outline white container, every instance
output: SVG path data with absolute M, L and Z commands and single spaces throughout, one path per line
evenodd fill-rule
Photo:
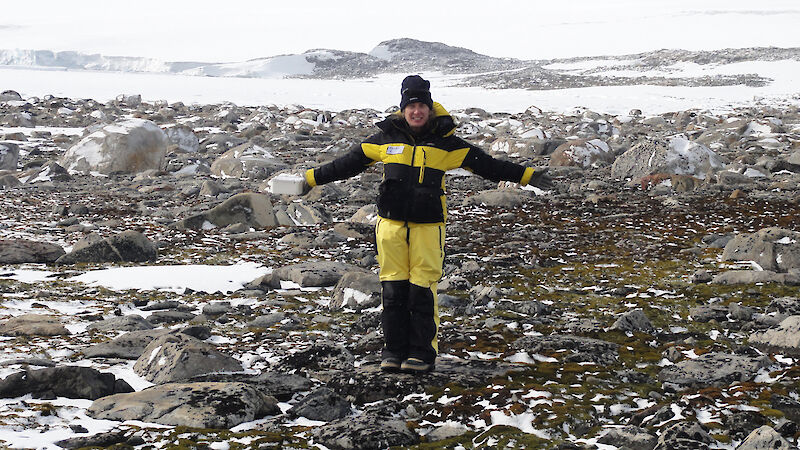
M 293 174 L 286 173 L 282 174 L 279 174 L 269 180 L 268 184 L 270 192 L 274 194 L 285 195 L 301 195 L 303 192 L 304 180 L 304 176 Z

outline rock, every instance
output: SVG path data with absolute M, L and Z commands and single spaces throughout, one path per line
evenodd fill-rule
M 722 167 L 726 161 L 704 146 L 676 136 L 668 142 L 657 140 L 646 139 L 639 142 L 623 154 L 617 157 L 612 166 L 611 175 L 615 178 L 637 178 L 655 173 L 683 175 L 690 175 L 697 178 L 705 179 L 707 173 L 714 169 Z
M 76 399 L 88 399 L 92 400 L 118 393 L 134 392 L 132 388 L 123 379 L 117 379 L 112 373 L 103 373 L 88 367 L 64 366 L 31 370 L 27 370 L 9 375 L 0 381 L 0 398 L 13 398 L 31 394 L 34 398 L 53 399 L 57 397 L 64 397 Z
M 176 228 L 183 229 L 208 229 L 227 226 L 240 223 L 250 228 L 261 229 L 277 226 L 277 220 L 271 203 L 267 195 L 252 193 L 240 193 L 228 199 L 219 205 L 205 212 L 187 218 L 175 224 Z
M 793 315 L 781 321 L 777 328 L 767 330 L 762 333 L 756 333 L 750 336 L 748 342 L 752 345 L 769 351 L 784 352 L 788 354 L 800 356 L 800 315 Z
M 29 184 L 39 182 L 50 182 L 54 181 L 61 182 L 71 181 L 73 179 L 65 169 L 55 161 L 49 161 L 39 167 L 35 167 L 25 171 L 20 177 L 20 181 Z
M 182 333 L 159 336 L 146 346 L 142 354 L 137 360 L 133 368 L 134 372 L 152 382 L 158 384 L 184 380 L 199 375 L 215 372 L 235 372 L 243 370 L 239 361 L 218 351 L 214 346 Z
M 772 271 L 785 273 L 791 269 L 800 268 L 800 232 L 781 228 L 773 227 L 759 230 L 757 233 L 737 235 L 727 243 L 722 255 L 722 261 L 753 261 L 766 271 Z
M 800 422 L 800 401 L 799 401 L 787 396 L 776 394 L 772 394 L 770 397 L 770 407 L 783 413 L 786 419 L 795 423 Z
M 16 176 L 12 175 L 5 175 L 0 177 L 0 189 L 6 189 L 16 187 L 22 185 L 22 183 Z
M 575 363 L 588 362 L 603 365 L 612 365 L 617 363 L 618 355 L 618 344 L 591 338 L 569 335 L 552 335 L 548 336 L 525 336 L 513 342 L 511 346 L 516 349 L 523 350 L 533 354 L 540 353 L 545 353 L 549 354 L 559 352 L 559 356 L 562 361 Z
M 95 434 L 91 436 L 75 437 L 56 441 L 54 444 L 61 448 L 71 449 L 90 448 L 105 448 L 128 442 L 130 431 L 124 430 L 115 430 L 108 432 Z
M 769 421 L 766 416 L 757 411 L 738 411 L 732 413 L 724 418 L 724 424 L 728 431 L 728 434 L 733 438 L 739 440 L 743 439 L 756 429 L 768 423 Z
M 272 288 L 281 288 L 281 281 L 290 281 L 297 284 L 302 287 L 323 287 L 336 285 L 343 276 L 349 272 L 364 272 L 359 267 L 348 264 L 330 261 L 311 261 L 282 267 L 273 270 L 271 278 L 267 281 Z
M 771 364 L 768 357 L 759 358 L 741 355 L 715 352 L 713 353 L 706 353 L 695 359 L 689 359 L 681 361 L 674 365 L 666 367 L 659 373 L 658 377 L 662 382 L 674 384 L 681 388 L 719 386 L 727 385 L 734 382 L 743 382 L 752 380 L 761 368 L 767 367 Z
M 639 331 L 647 333 L 651 333 L 654 329 L 653 325 L 641 309 L 630 311 L 623 314 L 618 318 L 612 326 L 611 329 L 625 332 L 632 331 Z
M 48 263 L 52 263 L 66 253 L 60 245 L 19 239 L 2 239 L 0 242 L 0 264 Z
M 314 342 L 312 346 L 304 350 L 288 355 L 280 364 L 290 369 L 306 371 L 329 370 L 341 370 L 348 371 L 353 369 L 355 362 L 355 358 L 352 353 L 342 346 L 328 342 Z
M 529 194 L 524 191 L 518 190 L 501 189 L 499 190 L 492 190 L 484 191 L 468 197 L 464 199 L 463 206 L 479 206 L 483 205 L 491 207 L 495 207 L 509 209 L 515 209 L 522 205 L 525 200 L 529 198 Z
M 346 308 L 353 309 L 359 311 L 363 309 L 375 307 L 381 305 L 381 283 L 377 274 L 370 272 L 355 271 L 344 274 L 335 285 L 330 304 L 328 309 L 335 310 Z
M 249 178 L 255 180 L 262 180 L 267 178 L 275 172 L 288 168 L 286 164 L 279 159 L 275 158 L 269 151 L 257 145 L 246 143 L 229 150 L 222 155 L 211 164 L 211 174 L 221 177 Z
M 94 323 L 88 326 L 87 330 L 92 331 L 96 330 L 101 331 L 124 331 L 147 330 L 154 328 L 153 324 L 138 314 L 128 314 L 128 315 L 109 318 Z
M 75 244 L 71 252 L 57 259 L 55 264 L 72 264 L 86 262 L 90 263 L 107 262 L 140 262 L 155 261 L 157 257 L 157 246 L 144 235 L 138 231 L 128 230 L 113 236 L 99 239 L 95 236 L 84 239 Z
M 88 358 L 106 358 L 137 359 L 142 355 L 146 347 L 155 339 L 169 333 L 169 329 L 158 329 L 156 330 L 146 330 L 132 331 L 124 334 L 108 342 L 104 342 L 96 344 L 83 351 L 84 356 Z
M 113 420 L 122 421 L 133 420 L 156 423 L 172 426 L 182 426 L 194 428 L 230 428 L 239 424 L 281 412 L 275 398 L 263 394 L 254 387 L 241 383 L 195 382 L 197 383 L 172 383 L 154 386 L 135 393 L 111 395 L 94 401 L 87 411 L 89 416 L 99 420 Z
M 707 429 L 700 423 L 679 422 L 670 426 L 663 431 L 658 439 L 654 450 L 706 450 L 710 448 L 709 444 L 716 442 L 708 433 Z
M 748 270 L 730 270 L 714 276 L 711 282 L 713 284 L 721 284 L 725 285 L 744 284 L 769 283 L 777 283 L 789 285 L 800 285 L 800 275 L 792 273 L 778 273 L 766 270 L 762 271 Z
M 586 168 L 595 168 L 608 166 L 613 163 L 615 157 L 611 149 L 606 142 L 599 139 L 594 139 L 590 140 L 577 140 L 569 141 L 559 146 L 551 155 L 549 165 L 552 166 L 564 166 Z
M 66 151 L 61 161 L 61 165 L 67 169 L 71 174 L 80 173 L 98 172 L 103 174 L 120 173 L 137 173 L 149 170 L 164 170 L 168 139 L 166 135 L 154 122 L 140 119 L 130 119 L 118 123 L 107 125 L 87 136 Z
M 248 322 L 247 326 L 253 328 L 269 328 L 280 322 L 281 322 L 287 318 L 286 314 L 282 312 L 278 312 L 259 316 Z
M 188 153 L 196 153 L 199 149 L 199 140 L 193 131 L 187 127 L 178 125 L 180 126 L 169 127 L 164 130 L 169 142 L 176 147 L 178 151 Z
M 632 449 L 643 450 L 652 450 L 656 445 L 657 441 L 657 437 L 651 434 L 645 429 L 635 426 L 626 426 L 621 428 L 614 428 L 598 439 L 598 443 L 622 448 L 625 447 Z
M 704 323 L 714 320 L 718 322 L 727 321 L 730 309 L 728 306 L 716 304 L 709 305 L 703 305 L 689 308 L 689 313 L 691 320 Z
M 50 336 L 69 335 L 70 333 L 60 321 L 58 317 L 50 315 L 24 314 L 24 315 L 13 317 L 0 324 L 0 335 L 9 336 Z
M 351 411 L 351 404 L 330 389 L 323 387 L 312 392 L 301 400 L 286 412 L 292 417 L 302 416 L 308 419 L 328 422 L 343 418 L 349 415 Z
M 798 448 L 790 443 L 771 427 L 766 424 L 752 431 L 736 449 L 739 450 L 789 450 Z
M 5 170 L 16 171 L 18 167 L 19 157 L 19 149 L 18 145 L 10 142 L 0 142 L 0 170 Z
M 21 101 L 22 101 L 22 97 L 21 96 L 18 92 L 11 90 L 4 90 L 0 95 L 0 102 Z
M 311 206 L 301 203 L 291 203 L 286 210 L 286 214 L 291 220 L 294 225 L 311 225 L 325 223 L 329 223 L 331 220 L 330 216 L 322 209 Z
M 467 433 L 467 429 L 462 426 L 446 425 L 442 425 L 444 426 L 439 426 L 428 433 L 425 436 L 427 442 L 436 442 L 453 438 L 461 436 Z
M 405 421 L 397 420 L 390 417 L 372 414 L 366 414 L 356 417 L 340 419 L 315 429 L 311 432 L 314 439 L 328 448 L 335 449 L 355 449 L 386 448 L 396 446 L 409 446 L 418 443 L 419 437 L 408 428 Z

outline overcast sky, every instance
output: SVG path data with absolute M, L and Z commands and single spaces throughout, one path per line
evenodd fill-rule
M 139 0 L 132 2 L 105 0 L 29 0 L 3 2 L 0 18 L 0 49 L 27 49 L 72 50 L 118 56 L 145 56 L 171 61 L 237 61 L 322 48 L 368 52 L 383 40 L 406 37 L 464 47 L 493 56 L 529 59 L 633 53 L 661 48 L 708 49 L 756 46 L 800 47 L 800 3 L 795 0 L 646 0 L 563 0 L 559 1 L 465 0 L 454 2 L 407 0 L 394 1 L 318 0 L 282 1 Z

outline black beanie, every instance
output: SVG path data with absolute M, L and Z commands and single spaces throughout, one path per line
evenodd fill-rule
M 417 75 L 409 75 L 402 81 L 401 90 L 400 110 L 402 111 L 409 103 L 419 102 L 427 105 L 433 110 L 433 103 L 430 91 L 430 82 Z

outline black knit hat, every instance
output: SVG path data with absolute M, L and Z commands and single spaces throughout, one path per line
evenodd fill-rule
M 409 75 L 402 81 L 401 90 L 400 110 L 402 111 L 408 104 L 418 102 L 428 105 L 433 110 L 433 103 L 430 91 L 430 82 L 417 75 Z

